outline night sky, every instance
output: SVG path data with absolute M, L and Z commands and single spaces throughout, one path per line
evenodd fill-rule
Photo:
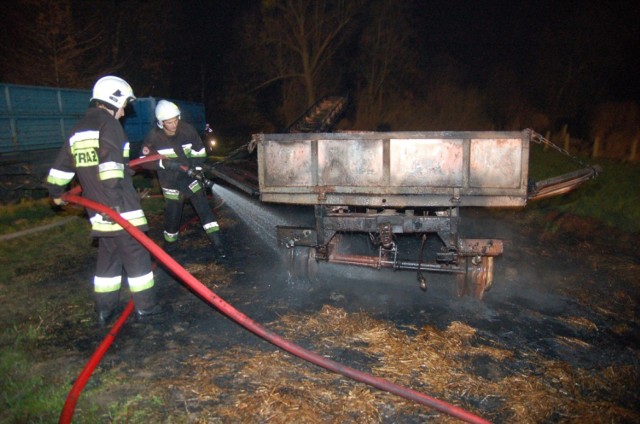
M 640 86 L 637 75 L 640 68 L 640 2 L 626 1 L 510 1 L 489 0 L 481 1 L 436 0 L 424 2 L 424 7 L 416 10 L 415 23 L 421 26 L 421 34 L 426 62 L 435 55 L 444 54 L 450 55 L 460 62 L 472 79 L 490 70 L 493 63 L 505 63 L 525 76 L 542 55 L 575 56 L 578 60 L 590 53 L 601 54 L 601 60 L 594 61 L 606 70 L 610 83 L 609 97 L 614 100 L 634 99 L 640 101 Z
M 462 65 L 471 78 L 480 76 L 497 63 L 505 63 L 525 74 L 542 53 L 564 55 L 594 53 L 602 52 L 610 57 L 602 57 L 602 61 L 608 61 L 613 97 L 620 98 L 630 97 L 640 100 L 640 85 L 636 76 L 640 67 L 640 2 L 624 0 L 619 1 L 479 0 L 420 0 L 413 9 L 413 22 L 419 38 L 416 49 L 425 64 L 437 55 L 449 55 Z M 193 2 L 186 15 L 180 18 L 185 30 L 183 34 L 191 41 L 197 38 L 200 51 L 209 57 L 211 64 L 221 58 L 233 37 L 233 22 L 245 13 L 256 0 L 237 0 L 226 2 Z M 575 48 L 583 49 L 576 53 Z

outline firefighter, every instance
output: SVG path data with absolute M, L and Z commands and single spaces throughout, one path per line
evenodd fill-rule
M 209 238 L 213 246 L 215 257 L 221 259 L 225 258 L 220 233 L 220 228 L 215 216 L 208 204 L 205 187 L 202 180 L 201 166 L 206 158 L 206 152 L 202 140 L 194 127 L 181 119 L 181 112 L 175 103 L 165 100 L 161 100 L 156 104 L 155 113 L 157 127 L 152 128 L 145 138 L 141 147 L 141 158 L 154 154 L 161 154 L 164 159 L 142 165 L 149 169 L 156 170 L 165 202 L 164 239 L 168 246 L 178 240 L 184 202 L 189 201 L 199 217 L 202 227 Z
M 142 231 L 148 230 L 146 217 L 141 207 L 140 198 L 134 187 L 131 175 L 128 171 L 129 143 L 119 120 L 124 116 L 127 103 L 135 100 L 132 88 L 125 80 L 115 76 L 105 76 L 95 83 L 88 108 L 83 118 L 72 128 L 70 137 L 60 150 L 48 174 L 47 183 L 49 194 L 55 204 L 60 206 L 66 203 L 60 197 L 75 176 L 82 188 L 82 196 L 109 207 L 117 212 L 130 223 Z M 146 249 L 107 215 L 86 209 L 92 228 L 91 236 L 98 238 L 98 253 L 94 281 L 95 306 L 99 326 L 104 327 L 115 317 L 124 270 L 139 320 L 163 312 L 156 299 L 156 290 L 150 255 Z

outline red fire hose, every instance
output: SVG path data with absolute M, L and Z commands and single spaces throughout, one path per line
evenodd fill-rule
M 91 375 L 113 342 L 116 336 L 127 319 L 134 309 L 133 301 L 130 300 L 125 309 L 102 342 L 91 357 L 74 383 L 71 390 L 68 395 L 66 401 L 59 419 L 59 423 L 70 423 L 74 413 L 76 404 L 81 392 L 86 384 Z
M 400 386 L 396 384 L 349 367 L 319 355 L 283 338 L 250 318 L 230 305 L 193 276 L 140 230 L 130 223 L 109 207 L 79 196 L 80 188 L 75 189 L 62 195 L 62 199 L 68 202 L 75 203 L 98 212 L 106 214 L 110 217 L 146 248 L 152 255 L 166 266 L 205 301 L 245 328 L 280 348 L 309 362 L 352 379 L 430 407 L 454 417 L 470 423 L 488 423 L 490 422 L 465 410 L 417 391 Z M 80 386 L 79 391 L 75 386 L 67 399 L 59 422 L 65 424 L 70 422 L 78 395 L 84 384 L 79 378 L 76 384 Z M 89 364 L 81 374 L 86 381 L 104 353 L 95 361 L 93 356 L 94 367 L 87 371 Z M 110 338 L 120 321 L 124 322 L 129 314 L 124 313 L 108 336 Z M 145 161 L 158 160 L 148 156 Z M 101 345 L 98 350 L 108 348 L 111 340 L 105 348 Z

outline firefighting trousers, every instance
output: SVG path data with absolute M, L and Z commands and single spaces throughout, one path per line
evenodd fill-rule
M 103 237 L 99 238 L 98 256 L 94 284 L 96 306 L 97 312 L 106 312 L 113 311 L 119 302 L 119 293 L 124 275 L 126 277 L 136 310 L 147 310 L 156 305 L 156 291 L 150 254 L 142 245 L 128 234 L 114 237 Z
M 177 240 L 181 223 L 184 204 L 186 200 L 189 200 L 200 220 L 201 224 L 207 235 L 211 238 L 213 233 L 219 231 L 219 227 L 216 218 L 211 209 L 205 196 L 199 193 L 186 198 L 181 195 L 179 199 L 171 199 L 165 198 L 165 226 L 164 237 L 167 242 L 173 242 Z

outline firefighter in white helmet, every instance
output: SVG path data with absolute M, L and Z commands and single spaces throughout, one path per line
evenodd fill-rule
M 215 255 L 217 259 L 225 258 L 220 232 L 220 227 L 213 212 L 208 203 L 205 186 L 202 179 L 196 177 L 202 170 L 201 166 L 206 159 L 206 152 L 201 138 L 195 128 L 190 124 L 181 120 L 181 111 L 175 103 L 165 100 L 161 100 L 156 104 L 155 113 L 157 127 L 150 130 L 142 144 L 140 157 L 144 157 L 155 154 L 161 154 L 165 159 L 144 165 L 148 169 L 157 170 L 159 181 L 165 201 L 164 240 L 170 245 L 178 240 L 184 202 L 189 201 L 198 215 L 203 229 L 213 245 Z
M 89 107 L 84 116 L 72 129 L 70 137 L 60 150 L 48 175 L 47 182 L 49 193 L 56 205 L 62 205 L 61 196 L 74 177 L 78 178 L 84 197 L 113 209 L 131 224 L 145 232 L 148 228 L 147 221 L 128 170 L 129 152 L 129 143 L 124 131 L 118 120 L 124 116 L 127 103 L 136 99 L 131 86 L 124 80 L 115 76 L 105 76 L 95 83 Z M 98 254 L 94 282 L 94 287 L 97 317 L 99 326 L 105 326 L 115 317 L 124 268 L 138 317 L 142 318 L 162 312 L 162 308 L 156 303 L 156 290 L 149 252 L 106 214 L 100 214 L 91 209 L 87 209 L 92 228 L 92 235 L 98 239 Z

